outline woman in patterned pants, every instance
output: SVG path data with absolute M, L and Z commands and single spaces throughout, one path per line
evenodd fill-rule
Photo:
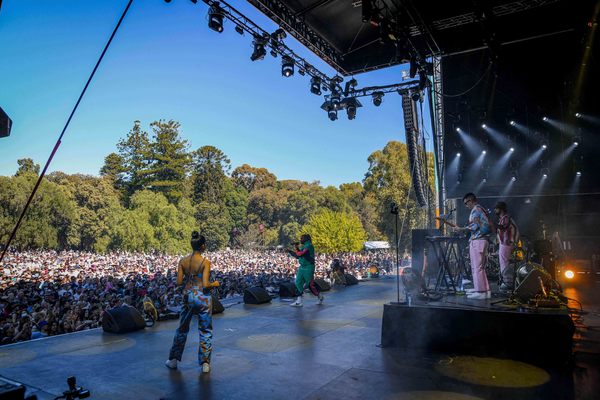
M 209 282 L 211 262 L 202 255 L 206 247 L 206 239 L 197 232 L 193 232 L 191 242 L 193 253 L 181 259 L 178 266 L 177 285 L 183 287 L 184 304 L 181 314 L 180 323 L 175 335 L 168 359 L 164 365 L 172 369 L 177 368 L 177 362 L 181 360 L 184 349 L 191 320 L 194 315 L 198 315 L 198 326 L 200 339 L 198 357 L 204 373 L 210 372 L 210 360 L 212 348 L 212 299 L 210 295 L 204 295 L 203 288 L 219 287 L 219 282 Z

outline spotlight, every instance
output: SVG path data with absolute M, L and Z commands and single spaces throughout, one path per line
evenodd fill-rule
M 549 173 L 549 169 L 547 168 L 543 168 L 541 172 L 542 172 L 542 178 L 546 179 L 547 178 Z
M 373 104 L 377 107 L 379 107 L 381 105 L 384 94 L 383 92 L 375 92 L 374 94 L 373 92 L 372 98 Z
M 311 93 L 312 93 L 319 96 L 321 95 L 321 80 L 319 77 L 315 76 L 314 75 L 311 79 L 311 85 L 310 89 Z
M 208 24 L 209 28 L 219 33 L 223 32 L 223 26 L 224 12 L 222 8 L 220 7 L 218 2 L 216 2 L 209 8 L 208 15 Z
M 242 26 L 238 25 L 236 25 L 235 30 L 238 34 L 243 35 L 244 35 L 244 31 Z
M 548 121 L 548 119 L 545 115 L 542 119 L 544 121 Z
M 283 77 L 289 77 L 293 75 L 294 73 L 294 61 L 291 57 L 287 56 L 283 56 L 282 59 L 282 67 L 281 72 Z
M 516 181 L 517 178 L 514 176 L 512 176 L 511 179 L 511 181 L 514 181 L 512 182 Z
M 339 96 L 336 95 L 332 95 L 331 99 L 331 103 L 332 107 L 336 110 L 342 107 L 340 105 L 340 100 Z
M 461 153 L 459 151 L 457 154 L 456 152 L 456 157 L 461 157 Z
M 545 150 L 546 150 L 548 146 L 546 145 L 548 144 L 542 144 L 542 149 Z
M 510 152 L 514 152 L 515 149 L 512 147 L 510 148 Z
M 351 120 L 355 119 L 356 115 L 356 112 L 358 107 L 362 107 L 362 104 L 354 97 L 348 97 L 344 99 L 343 99 L 341 103 L 338 107 L 341 108 L 346 108 L 347 114 L 348 119 Z
M 460 132 L 461 130 L 458 126 L 456 129 L 457 132 Z
M 337 110 L 333 109 L 332 109 L 328 111 L 328 116 L 331 121 L 333 121 L 337 120 Z
M 416 102 L 421 100 L 421 91 L 419 90 L 412 92 L 411 95 L 412 100 Z
M 487 127 L 487 126 L 485 123 L 481 125 L 481 128 L 486 129 Z
M 482 153 L 484 156 L 486 154 L 486 150 L 483 150 Z
M 545 173 L 541 175 L 543 176 L 542 177 L 545 179 L 546 179 L 548 175 Z
M 581 176 L 582 172 L 581 174 L 581 171 L 577 171 L 576 174 L 577 176 Z
M 573 144 L 576 148 L 579 144 L 579 142 L 578 141 L 574 141 Z
M 259 36 L 255 36 L 254 40 L 253 41 L 253 45 L 254 47 L 253 52 L 250 58 L 253 61 L 263 60 L 266 54 L 266 48 L 265 50 L 266 41 L 265 39 Z
M 573 271 L 571 270 L 566 270 L 564 274 L 564 276 L 568 279 L 573 279 L 575 275 Z
M 575 113 L 575 117 L 580 118 L 582 117 L 582 114 L 580 113 Z
M 516 124 L 514 120 L 512 120 L 509 122 L 511 126 L 515 126 Z

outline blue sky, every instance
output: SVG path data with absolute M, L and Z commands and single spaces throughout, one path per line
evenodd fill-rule
M 404 140 L 400 95 L 388 94 L 379 108 L 374 107 L 369 98 L 363 98 L 355 120 L 349 122 L 344 113 L 333 123 L 320 108 L 323 98 L 309 93 L 309 77 L 296 74 L 290 78 L 281 77 L 281 60 L 267 55 L 263 61 L 251 62 L 251 37 L 237 35 L 231 22 L 226 22 L 224 33 L 218 34 L 207 27 L 206 4 L 175 0 L 168 4 L 161 0 L 135 0 L 71 123 L 50 170 L 97 175 L 106 155 L 116 150 L 116 142 L 127 133 L 138 118 L 149 132 L 149 122 L 160 119 L 174 119 L 181 123 L 183 136 L 194 149 L 210 143 L 228 154 L 234 168 L 244 163 L 269 169 L 280 179 L 318 180 L 325 186 L 362 180 L 368 167 L 367 157 L 391 140 Z M 127 2 L 123 0 L 3 0 L 0 14 L 0 104 L 13 120 L 11 137 L 0 139 L 0 175 L 14 175 L 17 159 L 28 157 L 41 164 L 45 162 L 90 72 Z M 400 83 L 403 66 L 357 75 L 359 87 Z M 230 3 L 270 33 L 278 27 L 243 0 Z M 289 36 L 285 43 L 330 77 L 335 71 Z M 306 144 L 300 153 L 295 148 L 299 142 Z

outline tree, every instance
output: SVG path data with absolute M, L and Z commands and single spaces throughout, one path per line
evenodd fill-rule
M 104 165 L 100 168 L 100 175 L 107 178 L 113 183 L 114 188 L 120 191 L 125 190 L 125 177 L 126 173 L 125 162 L 122 156 L 118 154 L 113 152 L 106 156 L 104 161 Z
M 244 187 L 248 193 L 258 189 L 275 186 L 277 179 L 275 175 L 270 172 L 265 168 L 259 168 L 253 167 L 247 164 L 244 164 L 234 169 L 231 176 L 236 187 Z
M 161 193 L 172 203 L 177 203 L 183 196 L 184 192 L 185 180 L 190 160 L 190 156 L 187 151 L 187 141 L 180 138 L 179 130 L 180 126 L 178 122 L 171 120 L 167 121 L 159 120 L 150 124 L 153 132 L 153 140 L 150 144 L 150 160 L 148 169 L 145 173 L 147 187 L 153 191 Z
M 334 212 L 327 209 L 322 209 L 311 217 L 308 223 L 303 227 L 303 231 L 311 235 L 312 241 L 317 251 L 325 253 L 342 252 L 354 252 L 362 249 L 366 238 L 366 234 L 357 215 L 353 213 Z
M 196 207 L 196 220 L 201 234 L 205 236 L 207 249 L 211 251 L 220 249 L 226 246 L 230 240 L 230 233 L 233 226 L 227 209 L 221 205 L 208 202 L 201 202 Z
M 151 159 L 151 144 L 147 133 L 140 128 L 140 121 L 135 121 L 134 126 L 125 139 L 121 139 L 117 145 L 118 150 L 123 162 L 122 166 L 125 172 L 124 180 L 126 184 L 127 194 L 130 196 L 138 190 L 145 188 L 147 184 Z
M 25 159 L 21 159 L 17 160 L 18 168 L 18 169 L 15 175 L 18 176 L 23 174 L 30 173 L 35 175 L 38 176 L 40 171 L 40 166 L 39 164 L 35 164 L 33 160 L 30 158 L 23 158 Z
M 213 146 L 203 146 L 192 153 L 193 161 L 193 197 L 194 203 L 207 202 L 215 204 L 223 203 L 225 196 L 224 190 L 226 175 L 229 171 L 230 167 L 230 161 L 222 151 Z

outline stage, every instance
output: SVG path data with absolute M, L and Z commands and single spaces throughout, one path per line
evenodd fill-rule
M 66 377 L 76 375 L 78 383 L 91 391 L 93 399 L 365 399 L 594 399 L 600 391 L 598 338 L 588 337 L 585 351 L 575 357 L 575 367 L 551 369 L 513 360 L 461 354 L 430 353 L 412 349 L 384 348 L 380 347 L 383 305 L 397 299 L 395 279 L 380 278 L 327 292 L 324 305 L 319 306 L 311 295 L 305 296 L 304 308 L 291 308 L 288 302 L 277 299 L 263 305 L 226 304 L 226 313 L 214 316 L 214 347 L 211 373 L 202 375 L 197 363 L 198 337 L 193 323 L 182 362 L 175 372 L 164 367 L 177 321 L 159 322 L 155 327 L 124 335 L 108 334 L 98 329 L 0 347 L 0 375 L 27 384 L 29 394 L 37 394 L 39 399 L 52 399 L 66 389 Z M 472 308 L 488 307 L 490 301 L 470 301 L 454 296 L 440 302 L 468 302 Z M 595 306 L 585 323 L 598 327 L 598 306 Z M 591 293 L 598 293 L 596 285 L 586 289 Z

